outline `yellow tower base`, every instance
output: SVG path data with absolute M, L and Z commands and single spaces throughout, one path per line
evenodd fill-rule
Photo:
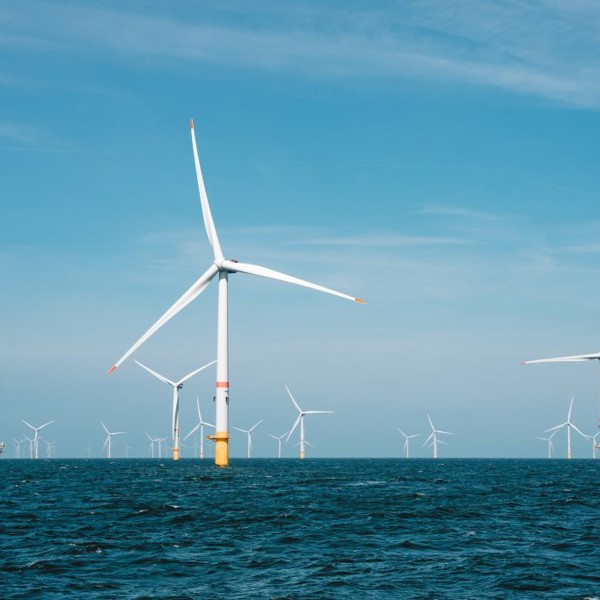
M 229 440 L 228 432 L 216 432 L 214 436 L 206 436 L 211 440 L 215 441 L 215 465 L 222 467 L 227 467 L 229 463 L 228 456 L 228 438 Z
M 177 461 L 180 457 L 180 452 L 179 448 L 173 448 L 173 460 Z
M 304 452 L 300 452 L 300 459 L 304 459 Z

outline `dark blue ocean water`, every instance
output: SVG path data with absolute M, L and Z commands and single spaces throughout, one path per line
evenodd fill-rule
M 0 598 L 351 598 L 600 598 L 600 460 L 530 460 L 234 460 L 229 469 L 216 469 L 210 461 L 118 460 L 0 460 Z

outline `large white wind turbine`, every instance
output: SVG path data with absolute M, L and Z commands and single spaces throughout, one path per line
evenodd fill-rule
M 254 425 L 248 430 L 245 430 L 240 428 L 234 427 L 234 429 L 247 434 L 247 458 L 251 458 L 252 443 L 251 434 L 251 432 L 263 421 L 262 419 Z
M 438 444 L 448 445 L 446 443 L 438 439 L 438 434 L 446 434 L 453 435 L 453 433 L 440 430 L 436 430 L 432 422 L 431 418 L 429 414 L 427 415 L 432 432 L 425 441 L 423 445 L 425 447 L 431 439 L 431 443 L 427 447 L 433 447 L 433 458 L 436 459 L 438 458 Z
M 542 441 L 546 441 L 548 445 L 548 459 L 552 458 L 552 452 L 554 451 L 554 447 L 552 441 L 553 436 L 558 432 L 554 431 L 550 436 L 546 438 L 542 437 L 535 438 Z
M 47 426 L 54 422 L 54 419 L 36 428 L 23 419 L 21 419 L 24 423 L 34 431 L 33 446 L 33 450 L 34 458 L 38 460 L 39 431 Z
M 276 436 L 272 434 L 267 434 L 274 439 L 277 440 L 278 444 L 278 458 L 281 458 L 281 442 L 283 438 L 287 435 L 287 432 L 280 436 Z
M 204 291 L 212 279 L 218 274 L 217 349 L 217 374 L 215 402 L 216 414 L 216 431 L 213 437 L 216 444 L 215 453 L 215 464 L 219 466 L 228 466 L 228 456 L 229 425 L 228 420 L 229 401 L 228 342 L 228 275 L 239 272 L 289 283 L 309 288 L 364 304 L 362 300 L 319 285 L 260 266 L 226 259 L 222 251 L 208 201 L 198 156 L 193 121 L 190 121 L 191 137 L 199 193 L 205 229 L 213 252 L 213 262 L 205 272 L 133 345 L 109 370 L 109 375 L 117 368 L 155 332 Z
M 307 442 L 305 441 L 304 418 L 306 414 L 333 414 L 335 411 L 303 411 L 299 406 L 292 394 L 287 385 L 284 386 L 289 396 L 299 413 L 297 418 L 292 427 L 287 435 L 286 442 L 288 441 L 296 427 L 300 424 L 300 459 L 304 459 L 305 453 L 305 445 Z
M 591 353 L 593 354 L 588 354 L 568 356 L 559 357 L 524 361 L 520 364 L 554 363 L 559 362 L 575 362 L 598 361 L 598 365 L 600 366 L 600 353 Z M 599 408 L 598 427 L 600 427 L 600 396 L 599 399 Z M 599 386 L 599 392 L 600 390 L 600 384 Z
M 173 459 L 178 461 L 180 453 L 179 432 L 179 391 L 183 386 L 184 383 L 196 374 L 216 363 L 215 360 L 189 373 L 176 382 L 172 381 L 141 363 L 140 361 L 135 361 L 138 365 L 162 382 L 171 386 L 173 390 L 172 403 L 172 421 Z
M 204 458 L 204 426 L 215 428 L 213 424 L 203 421 L 199 404 L 199 398 L 197 398 L 197 404 L 198 422 L 196 426 L 184 437 L 184 441 L 200 429 L 200 437 L 199 456 L 200 460 Z
M 405 458 L 409 458 L 409 440 L 413 438 L 418 437 L 423 434 L 418 434 L 408 435 L 403 432 L 398 426 L 397 428 L 400 433 L 404 438 L 404 442 L 403 449 L 405 456 Z
M 544 431 L 547 433 L 551 431 L 555 431 L 565 427 L 567 428 L 567 458 L 570 459 L 572 458 L 571 449 L 571 429 L 573 429 L 583 437 L 588 440 L 590 437 L 579 430 L 571 421 L 571 417 L 574 399 L 572 397 L 570 404 L 568 414 L 567 421 L 561 424 Z
M 126 432 L 121 431 L 115 432 L 110 432 L 103 422 L 101 421 L 102 426 L 107 435 L 103 448 L 107 448 L 107 458 L 109 459 L 111 458 L 112 440 L 112 436 L 115 435 L 125 434 Z

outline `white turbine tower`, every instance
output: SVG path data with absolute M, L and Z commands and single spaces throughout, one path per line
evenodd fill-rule
M 102 426 L 107 435 L 103 448 L 107 448 L 107 459 L 111 459 L 112 440 L 112 436 L 115 435 L 125 434 L 127 432 L 118 431 L 120 432 L 110 432 L 103 422 L 101 421 Z
M 196 374 L 216 363 L 215 360 L 189 373 L 176 382 L 172 381 L 141 363 L 140 361 L 135 361 L 138 365 L 162 382 L 171 386 L 173 390 L 172 401 L 172 421 L 173 459 L 178 460 L 180 455 L 179 428 L 179 391 L 183 386 L 184 383 Z
M 567 429 L 567 458 L 570 459 L 572 458 L 571 447 L 571 429 L 573 429 L 583 437 L 588 440 L 590 437 L 579 430 L 571 421 L 571 417 L 574 399 L 572 397 L 570 404 L 568 414 L 567 421 L 561 424 L 544 431 L 547 433 L 551 431 L 556 431 L 564 427 L 568 428 Z
M 429 414 L 427 415 L 432 432 L 425 441 L 423 445 L 425 447 L 431 439 L 431 444 L 427 447 L 433 447 L 433 458 L 436 459 L 438 458 L 438 444 L 448 445 L 441 440 L 438 440 L 438 434 L 444 434 L 453 435 L 453 433 L 440 430 L 436 430 L 432 422 L 431 418 Z
M 520 364 L 556 363 L 559 362 L 575 362 L 598 361 L 598 365 L 600 366 L 600 353 L 591 353 L 593 354 L 588 354 L 568 356 L 559 357 L 524 361 Z M 600 427 L 600 396 L 599 399 L 599 408 L 598 427 Z M 599 386 L 599 393 L 600 391 L 600 384 Z
M 300 459 L 304 459 L 305 455 L 305 444 L 311 445 L 305 440 L 304 418 L 307 414 L 334 414 L 334 411 L 303 411 L 299 406 L 292 394 L 287 385 L 284 386 L 289 396 L 299 413 L 297 418 L 287 435 L 286 442 L 288 441 L 296 427 L 300 424 Z
M 542 437 L 535 438 L 542 441 L 546 441 L 548 445 L 548 459 L 552 458 L 552 452 L 554 451 L 554 447 L 552 441 L 553 436 L 557 433 L 556 432 L 555 430 L 550 436 L 546 438 Z
M 215 428 L 213 424 L 203 421 L 199 404 L 199 398 L 197 398 L 197 402 L 198 424 L 184 437 L 184 441 L 200 429 L 200 437 L 199 456 L 200 460 L 204 458 L 204 426 Z
M 247 458 L 251 458 L 252 443 L 251 436 L 251 432 L 263 421 L 262 419 L 254 425 L 248 430 L 246 430 L 239 428 L 235 427 L 233 428 L 241 432 L 247 433 L 248 438 L 247 439 Z
M 421 436 L 423 434 L 418 434 L 408 435 L 403 432 L 398 426 L 397 428 L 400 433 L 404 438 L 403 453 L 404 451 L 405 457 L 405 458 L 409 458 L 409 440 L 413 438 Z
M 198 156 L 193 121 L 190 121 L 191 137 L 199 193 L 205 229 L 213 252 L 213 262 L 205 272 L 133 345 L 109 370 L 109 375 L 117 368 L 154 333 L 175 315 L 202 293 L 214 277 L 218 274 L 217 349 L 217 375 L 215 400 L 216 418 L 216 431 L 213 437 L 216 445 L 215 452 L 215 465 L 220 466 L 228 466 L 229 414 L 229 361 L 228 338 L 228 278 L 230 274 L 243 273 L 294 284 L 330 294 L 364 304 L 362 300 L 313 283 L 260 266 L 226 259 L 222 251 L 208 201 Z
M 276 436 L 272 434 L 267 434 L 274 439 L 278 441 L 278 458 L 281 458 L 281 441 L 287 434 L 287 432 L 280 436 Z
M 33 454 L 35 459 L 38 459 L 39 431 L 54 422 L 54 419 L 36 428 L 23 419 L 21 419 L 27 426 L 34 430 L 33 447 Z

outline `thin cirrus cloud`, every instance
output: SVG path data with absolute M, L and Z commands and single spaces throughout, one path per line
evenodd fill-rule
M 288 5 L 266 1 L 251 4 L 232 3 L 225 7 L 208 3 L 171 5 L 167 15 L 164 6 L 142 11 L 145 4 L 127 6 L 99 2 L 75 3 L 22 2 L 12 11 L 5 9 L 5 40 L 36 40 L 50 48 L 68 50 L 76 46 L 89 53 L 114 52 L 133 60 L 155 61 L 159 69 L 166 59 L 182 59 L 209 64 L 281 71 L 309 77 L 329 77 L 350 78 L 356 75 L 391 78 L 422 78 L 497 87 L 513 92 L 538 96 L 572 106 L 600 107 L 600 11 L 594 3 L 544 1 L 533 4 L 508 2 L 482 3 L 475 0 L 460 0 L 450 3 L 436 0 L 397 4 L 385 3 L 374 6 L 351 2 L 325 8 L 307 2 Z

